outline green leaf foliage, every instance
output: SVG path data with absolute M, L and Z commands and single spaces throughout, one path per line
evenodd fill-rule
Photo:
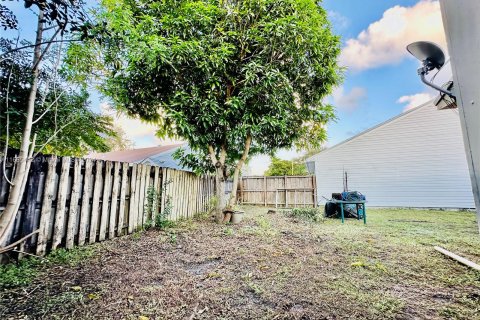
M 84 81 L 95 75 L 100 82 L 102 92 L 113 100 L 117 108 L 157 124 L 159 137 L 180 137 L 188 141 L 195 155 L 181 158 L 191 167 L 195 164 L 210 172 L 214 167 L 208 156 L 208 146 L 212 146 L 218 157 L 222 148 L 226 150 L 226 164 L 234 165 L 244 150 L 247 137 L 253 137 L 249 154 L 270 153 L 280 148 L 318 148 L 326 138 L 325 124 L 335 116 L 332 106 L 325 104 L 324 99 L 341 79 L 341 71 L 337 64 L 337 58 L 340 51 L 340 39 L 333 34 L 324 9 L 315 0 L 259 0 L 231 1 L 209 0 L 167 0 L 163 1 L 131 0 L 103 0 L 96 18 L 104 23 L 101 29 L 93 30 L 91 42 L 72 45 L 69 50 L 67 74 L 73 79 Z
M 267 176 L 304 176 L 309 174 L 305 165 L 302 161 L 290 160 L 286 160 L 280 159 L 276 157 L 271 157 L 271 162 L 265 174 Z

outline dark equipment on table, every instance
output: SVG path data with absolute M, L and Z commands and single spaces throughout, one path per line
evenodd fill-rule
M 341 193 L 332 193 L 332 199 L 326 199 L 325 210 L 324 216 L 328 218 L 341 218 L 343 224 L 346 218 L 354 218 L 359 220 L 363 219 L 364 224 L 366 224 L 366 197 L 357 191 L 348 191 L 348 174 L 344 169 L 342 178 L 344 191 Z
M 347 191 L 340 193 L 332 193 L 332 200 L 349 201 L 365 201 L 366 197 L 359 192 L 355 191 Z M 340 204 L 336 203 L 333 201 L 327 201 L 325 205 L 325 217 L 332 218 L 340 218 Z M 358 219 L 363 217 L 363 208 L 359 207 L 355 205 L 346 204 L 344 207 L 344 213 L 346 218 L 353 218 Z

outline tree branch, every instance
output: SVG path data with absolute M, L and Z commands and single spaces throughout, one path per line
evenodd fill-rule
M 55 131 L 44 144 L 40 146 L 39 150 L 37 151 L 33 157 L 34 158 L 39 154 L 48 143 L 54 139 L 59 132 L 72 123 L 77 119 L 75 118 L 73 118 L 73 119 Z
M 46 113 L 50 110 L 53 105 L 57 103 L 60 98 L 65 92 L 65 90 L 63 90 L 56 98 L 47 108 L 37 119 L 32 122 L 32 125 L 36 123 L 41 120 Z
M 239 165 L 243 165 L 243 164 L 246 160 L 248 156 L 252 140 L 252 136 L 249 134 L 246 139 L 245 145 L 245 149 L 244 150 L 241 158 L 237 164 L 237 168 Z
M 28 48 L 36 47 L 37 45 L 38 44 L 30 44 L 32 45 L 28 45 L 16 48 L 1 54 L 0 53 L 0 57 L 2 57 L 14 52 L 22 50 Z M 38 45 L 41 45 L 52 43 L 74 42 L 80 42 L 83 40 L 77 39 L 70 39 L 68 40 L 61 40 L 47 41 L 39 43 Z
M 23 242 L 34 235 L 40 232 L 40 229 L 37 229 L 37 230 L 16 241 L 11 244 L 4 247 L 0 249 L 0 254 L 2 254 L 15 248 L 15 247 Z

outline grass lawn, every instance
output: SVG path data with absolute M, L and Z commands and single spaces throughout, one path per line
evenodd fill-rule
M 59 255 L 49 258 L 50 262 L 24 262 L 21 266 L 27 271 L 17 272 L 9 266 L 9 277 L 0 276 L 0 318 L 125 319 L 407 319 L 480 319 L 480 274 L 434 251 L 433 245 L 439 245 L 480 264 L 480 242 L 474 212 L 368 209 L 368 224 L 348 219 L 343 226 L 339 220 L 329 220 L 314 223 L 280 214 L 266 214 L 267 208 L 245 207 L 246 217 L 240 225 L 217 225 L 207 220 L 185 221 L 166 231 L 150 230 L 88 247 L 91 254 L 85 254 L 85 249 L 63 252 L 63 263 L 55 263 Z M 37 271 L 30 273 L 33 264 Z

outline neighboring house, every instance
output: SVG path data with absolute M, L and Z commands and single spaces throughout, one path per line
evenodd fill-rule
M 191 171 L 191 169 L 182 167 L 178 160 L 173 159 L 173 154 L 177 149 L 182 148 L 189 149 L 187 143 L 179 143 L 181 144 L 176 144 L 152 147 L 118 151 L 102 153 L 91 153 L 85 157 L 90 158 L 104 160 L 146 164 L 177 169 L 182 170 Z
M 429 102 L 406 112 L 359 134 L 343 142 L 325 150 L 307 160 L 307 165 L 311 173 L 316 174 L 318 198 L 320 203 L 325 203 L 324 197 L 331 198 L 332 192 L 343 192 L 343 173 L 347 171 L 349 191 L 358 191 L 365 195 L 368 202 L 367 206 L 394 207 L 449 208 L 475 208 L 459 119 L 458 110 L 438 110 Z

